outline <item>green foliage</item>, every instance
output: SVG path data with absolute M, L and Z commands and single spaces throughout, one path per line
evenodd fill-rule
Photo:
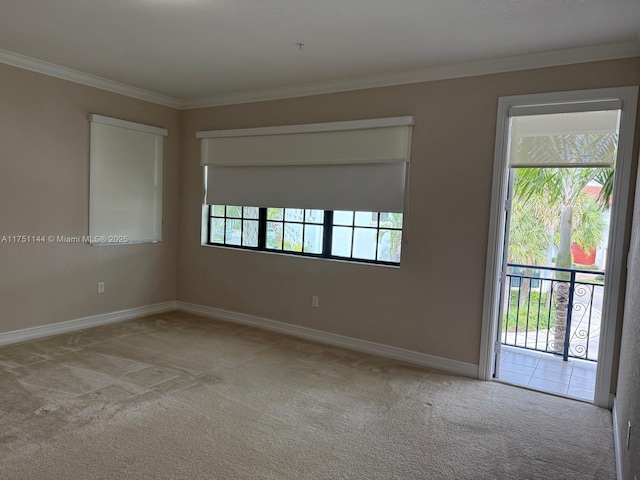
M 602 214 L 602 207 L 597 201 L 583 191 L 578 197 L 573 213 L 575 226 L 573 231 L 572 240 L 576 242 L 588 255 L 600 244 L 606 231 L 606 224 Z
M 242 216 L 242 206 L 227 206 L 226 209 L 226 213 L 227 217 L 241 218 Z
M 382 230 L 386 228 L 402 229 L 403 225 L 403 213 L 380 213 L 380 231 L 381 235 L 380 240 L 381 242 L 386 235 L 389 241 L 389 255 L 388 260 L 393 261 L 400 261 L 401 250 L 402 246 L 402 230 Z
M 223 217 L 225 216 L 225 206 L 223 205 L 214 205 L 213 208 L 213 214 L 214 216 Z
M 508 310 L 503 317 L 503 329 L 510 331 L 515 331 L 517 325 L 518 331 L 535 331 L 536 329 L 545 330 L 554 326 L 556 317 L 555 299 L 552 299 L 551 309 L 549 309 L 549 294 L 531 290 L 519 307 L 519 289 L 513 289 L 510 293 L 510 301 Z
M 267 220 L 270 220 L 279 221 L 283 220 L 284 210 L 283 208 L 268 208 L 267 211 Z
M 605 168 L 588 168 L 591 161 L 614 164 L 617 156 L 618 135 L 613 133 L 597 134 L 585 134 L 573 133 L 558 135 L 519 137 L 515 150 L 516 162 L 544 165 L 552 165 L 560 163 L 584 164 L 585 168 L 530 168 L 525 174 L 526 182 L 516 182 L 516 191 L 525 198 L 537 193 L 541 186 L 545 186 L 551 203 L 561 202 L 569 206 L 585 185 L 592 181 L 596 181 L 604 186 L 602 194 L 602 205 L 608 205 L 613 185 L 613 170 Z
M 394 228 L 401 229 L 403 225 L 403 213 L 382 213 L 380 219 L 380 228 Z
M 586 185 L 594 182 L 604 185 L 600 182 L 610 183 L 608 178 L 613 176 L 613 169 L 603 168 L 546 168 L 518 168 L 514 186 L 516 195 L 525 201 L 541 195 L 545 197 L 548 204 L 558 208 L 562 206 L 572 206 Z M 602 199 L 599 204 L 603 210 L 608 204 L 610 197 Z M 602 193 L 606 194 L 603 186 Z
M 544 212 L 546 205 L 542 196 L 536 196 L 527 201 L 515 201 L 512 206 L 512 213 L 509 240 L 509 262 L 533 265 L 544 265 L 546 258 L 546 254 L 552 240 L 548 232 L 549 227 L 546 222 Z
M 576 265 L 575 269 L 576 268 L 577 268 L 581 270 L 589 270 L 598 271 L 602 269 L 596 265 Z
M 599 194 L 598 199 L 597 199 L 602 208 L 606 208 L 610 205 L 613 194 L 614 182 L 614 170 L 612 169 L 606 168 L 599 171 L 594 179 L 595 182 L 602 185 L 602 189 Z
M 613 189 L 613 168 L 589 168 L 589 161 L 614 164 L 617 156 L 618 135 L 613 133 L 601 134 L 574 134 L 525 137 L 519 138 L 515 151 L 517 161 L 533 164 L 553 164 L 570 162 L 576 165 L 583 163 L 586 168 L 529 168 L 519 169 L 519 174 L 515 182 L 516 193 L 526 200 L 544 191 L 550 204 L 557 205 L 572 206 L 577 197 L 587 184 L 594 181 L 603 186 L 598 203 L 604 208 L 609 205 Z
M 515 191 L 511 223 L 509 253 L 511 263 L 543 264 L 550 245 L 558 247 L 556 266 L 570 267 L 572 263 L 570 245 L 574 240 L 587 253 L 596 248 L 601 242 L 606 232 L 606 225 L 601 213 L 608 204 L 609 198 L 602 200 L 596 200 L 586 193 L 585 187 L 598 179 L 605 181 L 607 176 L 612 177 L 613 170 L 598 168 L 523 168 L 516 171 L 514 186 Z M 561 222 L 564 213 L 570 222 Z
M 301 252 L 302 250 L 302 244 L 298 242 L 285 240 L 283 246 L 284 244 L 284 250 L 288 251 Z

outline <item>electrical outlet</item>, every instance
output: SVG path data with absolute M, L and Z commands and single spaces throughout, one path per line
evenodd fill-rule
M 105 291 L 105 283 L 103 282 L 98 282 L 97 285 L 97 293 L 99 294 L 103 294 Z
M 631 429 L 631 422 L 629 419 L 628 423 L 628 427 L 626 443 L 627 449 L 628 450 L 630 449 L 630 445 Z
M 319 297 L 317 296 L 312 296 L 312 301 L 311 303 L 312 307 L 318 307 L 319 305 Z

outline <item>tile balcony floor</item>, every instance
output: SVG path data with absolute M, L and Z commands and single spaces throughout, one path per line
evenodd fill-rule
M 542 391 L 561 395 L 584 401 L 592 402 L 594 397 L 596 372 L 597 363 L 570 358 L 566 363 L 559 356 L 502 345 L 500 371 L 498 380 L 509 383 Z

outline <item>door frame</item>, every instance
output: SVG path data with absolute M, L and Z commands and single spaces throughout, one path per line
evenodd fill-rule
M 506 266 L 508 262 L 508 238 L 507 234 L 510 230 L 515 175 L 507 169 L 505 171 L 505 179 L 506 185 L 503 215 L 503 221 L 501 226 L 503 234 L 502 240 L 503 244 L 500 254 L 499 262 L 497 270 L 499 278 L 497 288 L 497 295 L 498 301 L 494 318 L 502 318 L 504 311 L 504 303 L 503 301 L 507 282 L 506 277 Z M 499 379 L 501 364 L 501 350 L 502 346 L 500 341 L 501 335 L 501 326 L 496 323 L 496 327 L 493 345 L 494 349 L 492 360 L 492 379 Z
M 626 265 L 627 253 L 624 249 L 626 235 L 631 166 L 633 162 L 633 146 L 638 96 L 638 86 L 558 92 L 500 97 L 498 103 L 492 191 L 482 322 L 479 369 L 478 378 L 491 381 L 494 373 L 500 288 L 499 275 L 504 251 L 508 172 L 507 159 L 509 140 L 509 113 L 512 108 L 525 107 L 547 113 L 560 113 L 564 111 L 588 111 L 590 104 L 610 101 L 622 103 L 619 133 L 618 156 L 616 161 L 615 182 L 606 268 L 607 274 L 605 289 L 595 391 L 594 404 L 606 408 L 612 408 L 611 380 L 614 361 L 615 339 L 617 324 L 621 321 L 622 309 L 618 307 L 624 304 L 623 286 L 626 275 Z

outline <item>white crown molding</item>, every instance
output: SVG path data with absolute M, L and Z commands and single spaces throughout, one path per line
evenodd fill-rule
M 104 90 L 160 105 L 178 109 L 182 108 L 182 101 L 178 99 L 136 87 L 131 86 L 97 76 L 47 62 L 23 55 L 0 49 L 0 62 L 9 65 L 80 84 Z
M 404 71 L 346 78 L 334 80 L 247 91 L 213 95 L 182 100 L 181 109 L 191 109 L 274 100 L 365 89 L 483 75 L 573 64 L 636 57 L 640 56 L 640 42 L 619 43 L 561 50 L 487 60 L 431 67 L 415 70 Z
M 0 346 L 26 341 L 93 327 L 119 322 L 136 318 L 143 316 L 166 312 L 176 309 L 176 301 L 172 301 L 162 303 L 91 316 L 67 321 L 2 333 L 0 333 Z
M 308 340 L 392 359 L 412 364 L 478 379 L 478 365 L 444 358 L 395 347 L 299 326 L 250 315 L 209 307 L 179 301 L 175 303 L 178 310 L 196 314 L 211 318 L 273 331 Z
M 500 73 L 514 71 L 634 57 L 640 56 L 640 42 L 619 43 L 561 50 L 487 60 L 430 67 L 420 69 L 344 78 L 340 79 L 270 88 L 227 93 L 183 99 L 179 99 L 128 85 L 23 55 L 0 49 L 0 62 L 9 65 L 145 101 L 181 110 L 266 101 L 390 86 Z

